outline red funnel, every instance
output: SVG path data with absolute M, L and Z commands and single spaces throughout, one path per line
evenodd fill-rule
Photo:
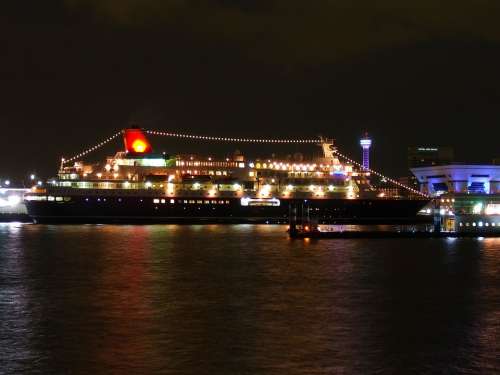
M 146 138 L 142 130 L 137 128 L 130 128 L 124 130 L 123 135 L 124 140 L 125 148 L 128 153 L 139 154 L 147 154 L 152 152 L 152 148 L 150 144 Z

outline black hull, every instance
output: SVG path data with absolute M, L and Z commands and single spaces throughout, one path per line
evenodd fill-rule
M 342 199 L 294 200 L 281 200 L 280 206 L 242 206 L 238 198 L 218 198 L 216 202 L 189 198 L 176 198 L 172 204 L 169 198 L 165 198 L 165 203 L 154 203 L 153 197 L 113 197 L 87 198 L 73 195 L 69 201 L 26 201 L 29 216 L 37 223 L 202 223 L 287 223 L 292 206 L 298 208 L 299 212 L 307 212 L 321 223 L 338 223 L 367 224 L 376 223 L 385 224 L 426 222 L 427 218 L 417 216 L 417 212 L 426 204 L 427 200 L 358 199 L 354 200 Z

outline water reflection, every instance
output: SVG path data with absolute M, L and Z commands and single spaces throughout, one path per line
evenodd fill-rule
M 1 357 L 6 368 L 23 372 L 76 373 L 241 373 L 300 374 L 323 373 L 468 373 L 482 368 L 492 370 L 496 365 L 499 325 L 499 239 L 415 240 L 349 240 L 303 241 L 287 239 L 284 226 L 219 225 L 197 226 L 167 225 L 145 226 L 82 226 L 0 225 L 0 318 L 0 344 L 7 349 Z

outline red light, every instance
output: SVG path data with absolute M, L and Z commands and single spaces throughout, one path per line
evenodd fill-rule
M 127 152 L 139 154 L 152 153 L 152 148 L 141 129 L 131 128 L 133 129 L 124 129 L 124 138 L 125 148 Z

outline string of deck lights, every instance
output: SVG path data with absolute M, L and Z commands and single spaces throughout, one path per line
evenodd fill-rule
M 87 149 L 72 157 L 67 159 L 63 158 L 61 160 L 62 166 L 66 163 L 74 161 L 98 149 L 117 138 L 118 136 L 122 135 L 122 131 L 120 131 L 106 139 Z
M 223 137 L 207 136 L 194 135 L 190 134 L 174 133 L 152 130 L 144 130 L 147 134 L 179 138 L 190 139 L 214 141 L 231 142 L 258 143 L 288 143 L 305 144 L 318 143 L 319 139 L 266 139 Z M 405 189 L 411 192 L 425 197 L 429 197 L 428 195 L 401 183 L 370 168 L 366 168 L 361 164 L 336 150 L 335 154 L 342 158 L 359 167 L 363 170 L 367 171 L 379 177 L 388 181 L 397 186 Z M 72 157 L 67 159 L 63 158 L 61 160 L 62 165 L 69 162 L 76 160 L 102 147 L 113 140 L 122 135 L 122 131 L 120 131 L 106 139 Z
M 287 143 L 306 144 L 317 143 L 320 141 L 317 139 L 268 139 L 242 138 L 226 137 L 206 136 L 186 134 L 165 132 L 161 131 L 149 130 L 145 130 L 147 134 L 179 138 L 200 140 L 215 141 L 229 142 L 252 143 Z
M 362 170 L 367 171 L 373 174 L 394 184 L 399 187 L 403 188 L 415 194 L 417 194 L 427 198 L 429 198 L 429 196 L 417 190 L 403 184 L 402 184 L 395 180 L 380 173 L 369 168 L 366 168 L 361 164 L 341 153 L 336 150 L 335 154 L 353 164 L 354 164 L 362 169 Z

